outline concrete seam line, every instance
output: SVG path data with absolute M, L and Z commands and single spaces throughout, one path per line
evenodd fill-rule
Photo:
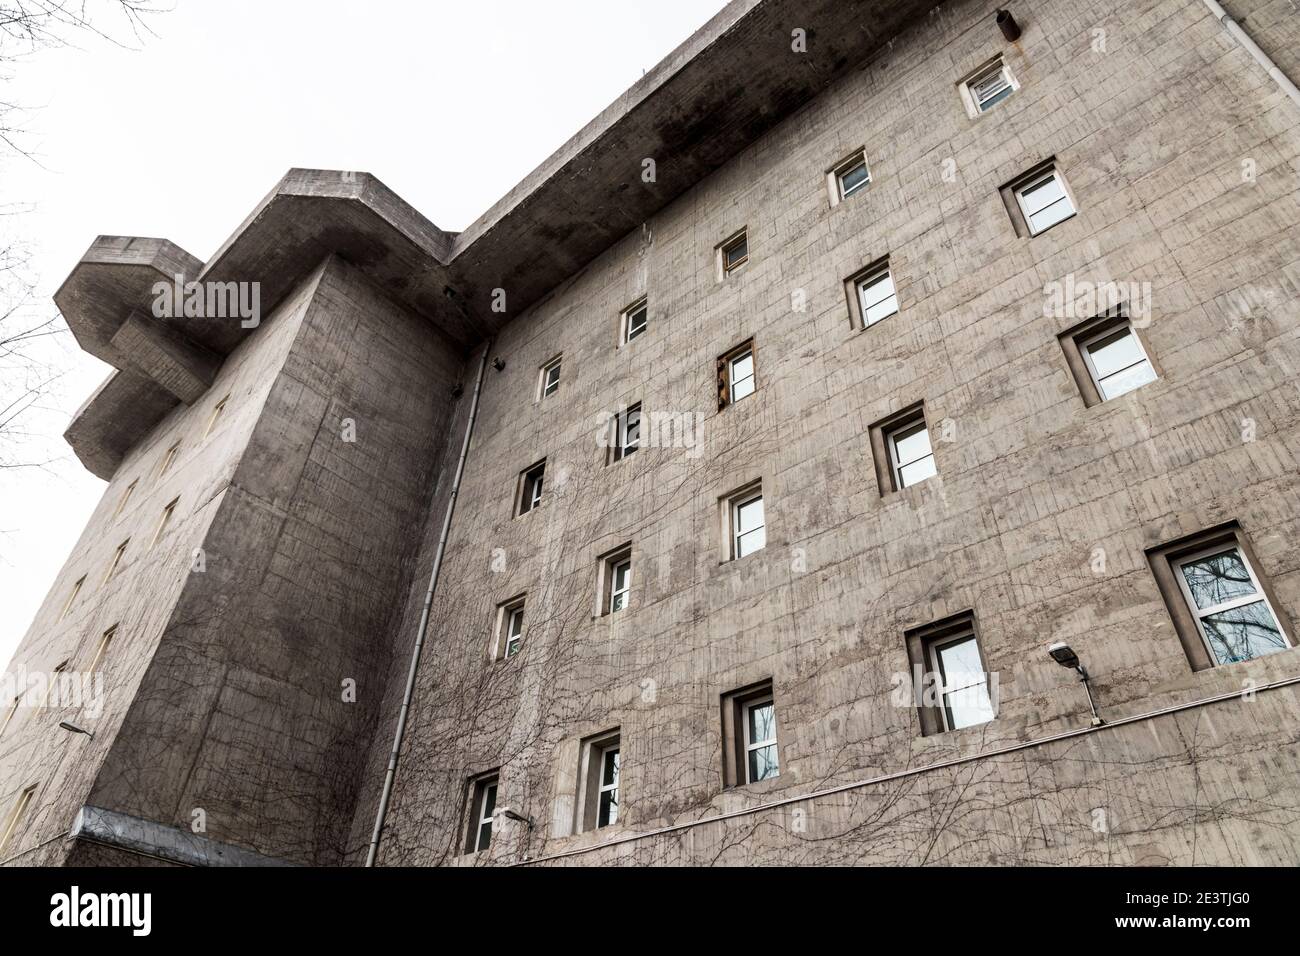
M 1271 58 L 1256 43 L 1216 0 L 1202 0 L 1211 13 L 1227 30 L 1237 43 L 1245 49 L 1259 65 L 1263 67 L 1276 84 L 1295 102 L 1300 106 L 1300 90 L 1281 70 Z
M 978 761 L 1139 722 L 1243 697 L 1242 691 L 1235 691 L 1118 719 L 1099 726 L 1088 726 L 1033 740 L 1020 742 L 993 750 L 951 759 L 919 767 L 910 768 L 777 800 L 696 820 L 675 824 L 638 834 L 632 834 L 592 846 L 576 848 L 516 862 L 511 866 L 522 866 L 562 859 L 670 833 L 759 813 L 789 805 Z M 1300 675 L 1275 681 L 1255 688 L 1256 693 L 1300 684 Z
M 431 570 L 412 653 L 404 695 L 399 714 L 365 866 L 374 867 L 390 800 L 423 646 L 428 626 L 432 603 L 440 572 L 478 410 L 482 384 L 494 340 L 490 340 L 484 345 L 470 406 L 461 450 L 449 496 L 442 529 Z

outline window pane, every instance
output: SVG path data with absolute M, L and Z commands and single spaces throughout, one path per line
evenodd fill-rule
M 775 740 L 775 731 L 774 708 L 771 702 L 749 708 L 749 741 L 751 745 Z
M 748 353 L 732 360 L 731 365 L 731 372 L 733 380 L 742 379 L 752 377 L 753 373 L 753 362 L 752 353 Z
M 643 331 L 646 325 L 647 317 L 647 311 L 643 308 L 629 314 L 628 319 L 628 332 L 627 336 L 629 340 L 633 339 Z
M 488 848 L 490 844 L 492 829 L 491 821 L 480 824 L 478 832 L 478 838 L 476 846 L 476 850 L 480 851 Z
M 1223 552 L 1182 565 L 1182 571 L 1193 599 L 1199 608 L 1208 608 L 1241 597 L 1251 596 L 1256 593 L 1256 589 L 1239 551 L 1234 547 Z
M 1224 552 L 1181 565 L 1182 573 L 1194 602 L 1201 609 L 1213 607 L 1236 598 L 1253 595 L 1257 592 L 1248 571 L 1236 547 Z
M 860 299 L 865 325 L 870 325 L 897 312 L 898 306 L 895 287 L 889 272 L 860 286 Z
M 1075 212 L 1068 198 L 1063 198 L 1029 217 L 1029 223 L 1033 233 L 1039 233 L 1068 218 Z
M 1130 368 L 1102 379 L 1098 384 L 1103 400 L 1110 400 L 1142 386 L 1156 379 L 1156 375 L 1153 369 L 1147 361 L 1143 360 Z
M 736 510 L 737 533 L 742 534 L 762 527 L 764 523 L 763 499 L 760 497 L 738 506 Z
M 981 683 L 946 695 L 944 699 L 949 721 L 949 728 L 954 730 L 987 722 L 993 719 L 994 715 L 985 684 Z
M 1054 174 L 1028 187 L 1021 190 L 1021 195 L 1026 212 L 1031 216 L 1045 209 L 1058 201 L 1067 198 L 1062 185 L 1057 176 Z
M 603 760 L 602 786 L 616 785 L 619 779 L 620 757 L 620 749 L 615 748 L 604 751 Z
M 739 261 L 747 256 L 747 236 L 744 236 L 724 250 L 724 261 L 727 268 L 731 267 Z
M 960 688 L 984 682 L 985 676 L 976 642 L 973 637 L 962 641 L 944 645 L 937 650 L 938 661 L 944 686 L 948 688 Z
M 626 589 L 630 572 L 630 564 L 626 563 L 621 563 L 614 568 L 614 591 L 620 591 Z
M 869 181 L 869 174 L 865 162 L 861 162 L 840 173 L 841 195 L 846 197 Z
M 932 451 L 928 430 L 924 425 L 914 430 L 908 429 L 895 434 L 894 441 L 896 452 L 896 458 L 899 465 L 905 465 L 930 455 Z
M 616 789 L 601 792 L 597 826 L 602 827 L 614 824 L 618 821 L 618 793 Z
M 763 548 L 765 544 L 765 529 L 761 527 L 755 530 L 738 535 L 737 542 L 737 557 L 743 557 Z
M 733 378 L 732 385 L 732 402 L 737 401 L 752 394 L 755 390 L 754 381 L 752 374 L 747 377 L 736 379 Z
M 1227 664 L 1263 656 L 1286 649 L 1287 644 L 1274 618 L 1263 600 L 1206 616 L 1202 621 L 1207 639 L 1219 664 Z
M 775 744 L 749 751 L 749 780 L 754 782 L 778 776 L 777 748 Z
M 917 461 L 904 466 L 899 469 L 900 486 L 908 487 L 919 483 L 937 474 L 937 468 L 932 454 Z
M 1146 358 L 1130 329 L 1126 328 L 1117 331 L 1088 346 L 1088 352 L 1098 376 L 1105 377 L 1127 368 Z

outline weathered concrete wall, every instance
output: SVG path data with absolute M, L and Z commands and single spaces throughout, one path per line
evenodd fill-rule
M 179 406 L 122 462 L 19 648 L 9 672 L 48 672 L 65 660 L 74 675 L 89 669 L 105 629 L 119 625 L 102 665 L 103 695 L 96 713 L 85 707 L 22 708 L 0 739 L 0 802 L 7 808 L 26 786 L 39 783 L 34 810 L 12 850 L 29 850 L 69 830 L 119 732 L 183 592 L 199 576 L 191 573 L 194 551 L 205 542 L 310 300 L 310 287 L 287 300 L 225 363 L 205 398 L 191 406 Z M 166 535 L 150 547 L 163 509 L 175 497 L 179 501 Z M 19 861 L 25 863 L 50 862 L 68 851 L 57 842 Z M 130 543 L 113 579 L 103 582 L 115 549 L 129 537 Z M 66 718 L 95 733 L 94 740 L 69 734 L 56 726 Z M 59 618 L 76 579 L 87 578 L 65 618 Z M 229 394 L 225 411 L 210 433 L 205 435 L 216 403 Z M 167 474 L 157 477 L 168 448 L 182 442 Z M 135 785 L 148 786 L 150 767 L 136 768 Z M 119 515 L 123 493 L 133 481 L 137 485 Z M 204 573 L 222 574 L 217 563 Z
M 296 862 L 327 863 L 339 860 L 359 764 L 363 758 L 388 652 L 389 617 L 399 602 L 415 542 L 408 534 L 423 513 L 462 357 L 432 333 L 427 323 L 388 303 L 346 264 L 334 259 L 319 271 L 298 332 L 287 345 L 276 379 L 207 540 L 208 572 L 191 577 L 124 728 L 92 791 L 89 802 L 182 829 L 202 809 L 210 838 Z
M 1016 11 L 1025 36 L 1007 46 L 992 25 L 993 3 L 947 3 L 898 39 L 892 49 L 785 122 L 510 326 L 494 345 L 508 366 L 488 376 L 380 862 L 449 862 L 463 850 L 467 777 L 500 767 L 499 802 L 537 821 L 530 838 L 504 836 L 478 863 L 555 852 L 1087 725 L 1082 688 L 1044 653 L 1049 642 L 1066 639 L 1085 656 L 1104 715 L 1133 715 L 1297 674 L 1295 652 L 1193 674 L 1152 578 L 1143 549 L 1235 518 L 1242 523 L 1288 622 L 1300 621 L 1300 557 L 1295 506 L 1300 315 L 1300 114 L 1196 2 L 1054 2 Z M 1238 774 L 1294 776 L 1295 694 L 1287 689 L 988 763 L 961 820 L 926 853 L 920 837 L 883 839 L 862 821 L 922 812 L 966 771 L 924 781 L 895 809 L 813 809 L 826 845 L 813 851 L 770 816 L 669 846 L 662 840 L 584 858 L 680 862 L 806 860 L 1103 862 L 1108 843 L 1089 826 L 1098 806 L 1135 828 L 1113 858 L 1127 862 L 1295 862 L 1296 789 L 1280 783 L 1242 789 L 1242 819 L 1223 828 L 1202 813 L 1195 775 L 1226 791 Z M 1140 331 L 1162 378 L 1123 398 L 1086 408 L 1056 338 L 1083 317 L 1045 314 L 1046 284 L 1067 278 L 1150 284 L 1151 324 Z M 969 608 L 977 612 L 986 664 L 1001 681 L 998 719 L 982 727 L 921 738 L 915 708 L 891 702 L 893 676 L 909 670 L 903 630 Z M 723 790 L 719 695 L 769 677 L 776 690 L 782 775 L 759 785 Z M 919 399 L 950 440 L 936 442 L 939 477 L 882 499 L 875 482 L 867 427 Z M 623 736 L 623 818 L 611 831 L 571 837 L 579 739 L 617 727 Z M 648 448 L 609 468 L 597 439 L 599 414 L 641 400 L 645 412 L 697 412 L 705 419 L 703 452 Z M 1054 155 L 1080 203 L 1076 218 L 1035 239 L 1017 238 L 997 189 Z M 767 548 L 741 562 L 719 563 L 718 497 L 761 476 L 767 505 Z M 902 312 L 864 332 L 851 329 L 842 280 L 889 253 Z M 955 83 L 997 52 L 1005 53 L 1022 89 L 975 121 L 964 112 Z M 635 570 L 631 608 L 594 619 L 596 557 L 630 539 Z M 759 391 L 721 413 L 715 409 L 714 358 L 753 336 Z M 505 663 L 488 660 L 496 604 L 527 591 L 525 651 Z M 832 210 L 823 171 L 864 144 L 875 182 Z M 512 519 L 517 474 L 547 456 L 547 496 L 540 510 Z M 747 225 L 751 260 L 739 275 L 717 281 L 713 247 Z M 1048 839 L 1011 839 L 1052 804 L 1051 777 L 1078 760 Z M 630 346 L 616 349 L 619 309 L 648 293 L 651 328 Z M 352 843 L 368 836 L 384 756 L 375 748 Z M 560 393 L 536 404 L 538 367 L 563 351 Z M 1300 20 L 1275 19 L 1270 41 L 1300 42 Z M 410 595 L 400 640 L 415 631 L 420 595 Z M 391 683 L 381 744 L 390 733 L 399 687 Z M 1198 720 L 1213 722 L 1212 746 L 1186 731 Z M 981 846 L 979 832 L 1012 834 Z

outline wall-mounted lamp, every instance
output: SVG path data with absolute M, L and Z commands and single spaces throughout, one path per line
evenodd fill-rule
M 499 357 L 495 357 L 492 361 L 493 368 L 499 372 L 505 368 L 505 361 Z
M 525 816 L 507 807 L 503 807 L 495 811 L 505 817 L 514 821 L 525 823 L 531 830 L 534 824 L 530 817 Z
M 1061 666 L 1075 670 L 1079 674 L 1081 681 L 1084 685 L 1092 715 L 1091 725 L 1095 727 L 1103 725 L 1104 721 L 1098 714 L 1090 687 L 1088 672 L 1081 662 L 1076 652 L 1066 642 L 1058 642 L 1049 646 L 1048 653 Z
M 94 735 L 93 732 L 87 730 L 69 721 L 65 720 L 59 722 L 58 726 L 66 731 L 76 734 L 83 734 L 93 739 Z

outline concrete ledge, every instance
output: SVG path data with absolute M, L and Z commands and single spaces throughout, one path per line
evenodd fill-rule
M 78 812 L 69 836 L 74 839 L 83 840 L 190 866 L 242 866 L 277 867 L 294 865 L 252 851 L 217 842 L 195 834 L 111 810 L 84 805 Z

